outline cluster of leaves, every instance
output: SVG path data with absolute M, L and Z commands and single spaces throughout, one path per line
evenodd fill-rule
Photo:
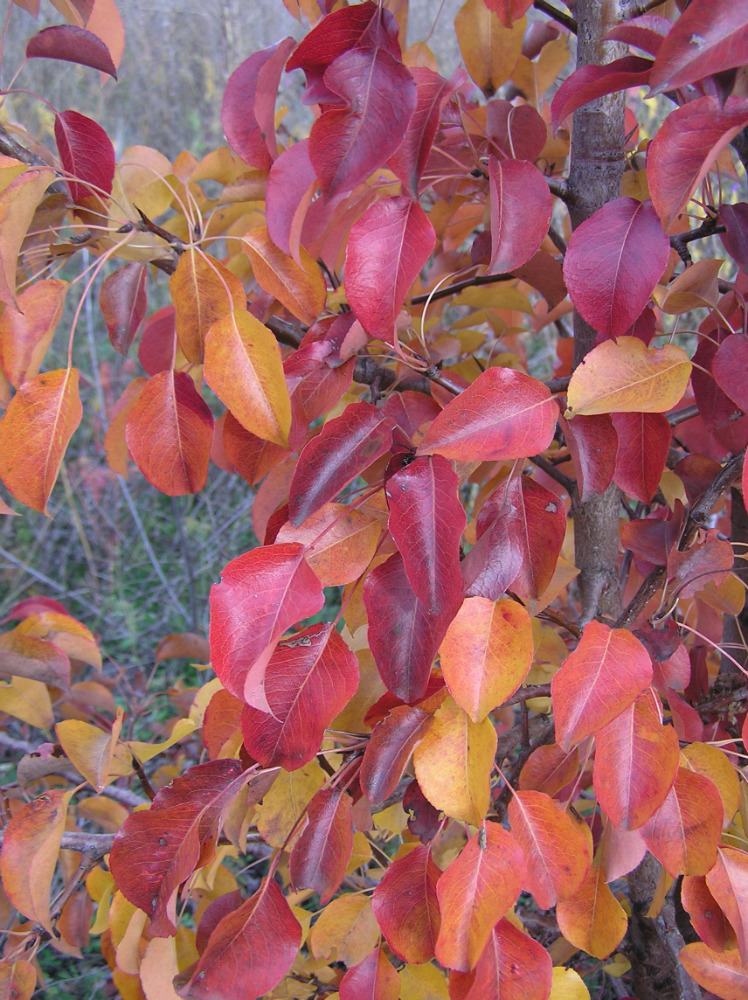
M 131 460 L 156 489 L 174 497 L 202 490 L 212 461 L 257 488 L 251 517 L 260 546 L 229 561 L 211 595 L 209 644 L 194 635 L 167 636 L 156 655 L 209 661 L 216 677 L 173 700 L 180 711 L 164 740 L 127 740 L 127 714 L 85 669 L 102 667 L 95 638 L 59 604 L 42 597 L 11 609 L 17 625 L 0 637 L 1 711 L 56 736 L 20 762 L 0 859 L 7 910 L 17 909 L 0 969 L 2 995 L 30 998 L 40 944 L 78 955 L 92 924 L 121 996 L 146 999 L 340 996 L 341 1000 L 585 998 L 585 976 L 623 976 L 641 956 L 626 933 L 637 914 L 626 888 L 647 855 L 661 872 L 648 918 L 656 918 L 677 885 L 688 936 L 679 961 L 697 983 L 726 1000 L 748 991 L 748 795 L 738 765 L 748 741 L 743 664 L 719 653 L 725 622 L 742 612 L 745 587 L 734 571 L 726 487 L 739 483 L 748 431 L 747 204 L 722 200 L 735 169 L 727 147 L 748 125 L 741 69 L 748 60 L 748 2 L 662 4 L 614 25 L 608 38 L 646 53 L 579 67 L 558 87 L 577 25 L 570 14 L 527 19 L 532 0 L 467 0 L 454 21 L 465 67 L 444 78 L 425 42 L 404 47 L 408 3 L 285 0 L 309 32 L 252 55 L 229 78 L 221 118 L 228 144 L 199 160 L 132 146 L 118 157 L 102 126 L 73 110 L 54 111 L 56 155 L 8 123 L 0 167 L 0 478 L 16 501 L 44 512 L 66 448 L 82 416 L 72 352 L 77 316 L 95 278 L 107 267 L 99 304 L 114 349 L 136 352 L 146 374 L 127 386 L 111 416 L 104 446 L 111 469 L 126 477 Z M 627 164 L 621 192 L 570 231 L 569 116 L 592 100 L 640 86 L 669 96 L 673 107 L 650 142 L 627 111 Z M 625 594 L 617 621 L 580 601 L 569 513 L 620 489 L 620 574 Z M 53 0 L 66 22 L 33 35 L 26 56 L 76 61 L 114 77 L 117 64 L 99 0 Z M 306 75 L 304 102 L 315 110 L 309 137 L 294 142 L 275 107 L 280 77 L 298 69 Z M 81 284 L 67 368 L 42 370 L 67 293 Z M 527 373 L 534 334 L 559 331 L 555 377 L 546 383 Z M 596 330 L 596 344 L 572 371 L 571 310 Z M 689 244 L 717 232 L 729 260 L 690 260 Z M 69 282 L 59 277 L 84 247 L 94 255 L 91 267 Z M 171 304 L 150 312 L 148 292 L 167 281 Z M 325 615 L 325 588 L 343 588 L 340 615 Z M 143 765 L 170 750 L 169 762 L 148 779 Z M 265 873 L 254 883 L 240 870 L 246 855 Z M 150 803 L 126 786 L 138 776 Z M 14 0 L 35 15 L 39 0 Z M 702 309 L 698 331 L 684 327 Z

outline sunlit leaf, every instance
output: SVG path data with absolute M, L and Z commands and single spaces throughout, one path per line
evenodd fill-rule
M 514 21 L 511 27 L 505 27 L 498 15 L 482 0 L 467 0 L 455 17 L 455 31 L 465 65 L 471 78 L 487 97 L 491 97 L 503 82 L 509 79 L 521 53 L 522 41 L 526 21 L 522 18 Z
M 194 363 L 202 363 L 205 337 L 213 324 L 238 310 L 243 311 L 246 307 L 246 295 L 239 279 L 217 260 L 196 249 L 187 249 L 180 257 L 176 270 L 169 280 L 170 293 L 176 313 L 176 335 L 181 348 L 188 360 Z
M 640 830 L 648 848 L 671 876 L 686 875 L 705 875 L 715 864 L 722 829 L 723 813 L 722 801 L 717 790 L 711 781 L 700 774 L 680 767 L 675 781 L 663 803 Z
M 306 559 L 324 586 L 337 586 L 346 584 L 358 578 L 366 569 L 374 555 L 382 529 L 381 522 L 373 516 L 342 504 L 329 503 L 311 515 L 298 527 L 287 524 L 282 527 L 277 536 L 277 542 L 298 542 L 306 546 Z
M 558 902 L 556 911 L 560 930 L 568 941 L 598 959 L 607 958 L 618 946 L 627 932 L 627 915 L 606 883 L 605 871 L 601 868 L 592 866 L 582 884 L 573 894 Z
M 37 376 L 61 316 L 63 304 L 68 286 L 66 282 L 56 279 L 43 279 L 23 289 L 18 297 L 16 308 L 8 302 L 0 314 L 0 363 L 11 384 L 16 388 L 29 379 Z
M 327 293 L 325 281 L 319 265 L 300 247 L 300 264 L 277 247 L 270 237 L 267 228 L 261 227 L 251 230 L 242 237 L 242 246 L 250 259 L 254 276 L 260 286 L 280 302 L 303 323 L 312 324 L 323 310 Z

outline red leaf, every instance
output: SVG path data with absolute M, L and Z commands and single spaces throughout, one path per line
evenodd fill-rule
M 488 166 L 491 222 L 491 259 L 487 274 L 494 274 L 508 272 L 530 260 L 539 248 L 548 233 L 553 207 L 553 200 L 546 180 L 537 167 L 527 161 L 515 159 L 502 160 L 490 155 Z M 522 212 L 517 211 L 518 205 L 522 205 Z
M 505 28 L 510 28 L 515 21 L 522 17 L 532 4 L 533 0 L 485 0 L 486 7 L 490 10 L 497 14 Z
M 289 72 L 296 68 L 302 68 L 308 77 L 323 70 L 342 54 L 357 47 L 367 49 L 382 47 L 395 58 L 400 58 L 400 48 L 398 40 L 398 25 L 391 12 L 368 1 L 340 9 L 330 14 L 321 21 L 306 35 L 288 61 L 286 68 Z
M 473 974 L 451 973 L 450 978 L 450 996 L 455 1000 L 485 1000 L 490 997 L 502 1000 L 547 1000 L 553 979 L 552 961 L 547 951 L 538 943 L 518 929 L 505 918 L 495 926 Z
M 673 878 L 679 875 L 705 875 L 715 865 L 722 828 L 724 810 L 718 790 L 710 780 L 697 772 L 681 767 L 665 800 L 650 819 L 641 827 L 640 832 L 649 850 Z
M 319 580 L 304 560 L 304 547 L 296 542 L 253 549 L 228 563 L 222 572 L 220 583 L 210 589 L 210 641 L 212 666 L 222 683 L 231 693 L 263 711 L 271 712 L 263 690 L 265 670 L 278 640 L 286 629 L 299 620 L 317 613 L 325 602 Z
M 399 706 L 392 709 L 388 716 L 376 725 L 364 752 L 359 778 L 362 791 L 371 804 L 380 803 L 393 793 L 403 774 L 408 761 L 415 747 L 425 735 L 432 723 L 433 717 L 415 707 Z
M 434 248 L 436 236 L 428 217 L 419 204 L 408 196 L 381 199 L 368 208 L 352 227 L 347 244 L 345 264 L 345 287 L 349 304 L 366 331 L 371 336 L 393 344 L 396 319 L 403 305 L 407 293 Z
M 658 413 L 613 413 L 612 422 L 617 434 L 617 447 L 613 480 L 624 492 L 646 504 L 650 503 L 659 485 L 670 448 L 672 431 L 666 416 Z
M 79 205 L 93 198 L 97 203 L 105 200 L 111 193 L 115 167 L 115 152 L 106 131 L 96 122 L 73 110 L 67 110 L 55 115 L 54 131 L 58 149 L 63 168 L 69 176 L 68 183 L 73 201 Z
M 150 378 L 129 412 L 126 425 L 126 441 L 133 458 L 142 473 L 154 487 L 169 496 L 177 496 L 199 492 L 206 484 L 213 427 L 213 418 L 209 408 L 197 391 L 189 375 L 169 369 L 158 373 Z
M 535 108 L 528 104 L 517 106 L 506 100 L 494 99 L 486 104 L 486 130 L 489 138 L 509 159 L 537 161 L 548 139 L 547 125 Z
M 96 69 L 117 79 L 116 67 L 106 44 L 96 35 L 81 27 L 70 25 L 55 25 L 42 30 L 31 38 L 26 47 L 26 58 L 47 58 L 67 61 Z
M 56 613 L 70 616 L 67 608 L 59 602 L 46 596 L 39 595 L 26 598 L 15 604 L 0 621 L 0 625 L 10 621 L 23 619 L 33 615 L 48 612 Z
M 582 502 L 595 495 L 601 495 L 611 483 L 616 462 L 617 436 L 610 414 L 580 416 L 569 422 L 562 417 L 560 419 L 565 441 L 574 462 L 577 473 L 577 485 Z
M 0 367 L 10 383 L 16 388 L 37 375 L 42 364 L 62 314 L 68 284 L 58 279 L 41 279 L 24 288 L 17 297 L 17 308 L 8 301 L 0 313 Z
M 711 367 L 712 373 L 720 388 L 744 412 L 748 412 L 748 383 L 745 377 L 745 373 L 748 368 L 748 338 L 740 334 L 731 334 L 722 341 L 713 356 Z
M 728 845 L 720 848 L 716 865 L 706 876 L 706 885 L 731 925 L 736 935 L 739 952 L 744 963 L 748 962 L 748 853 Z
M 335 353 L 330 343 L 325 341 L 319 341 L 302 345 L 284 361 L 284 370 L 293 402 L 301 407 L 305 441 L 307 426 L 333 408 L 352 384 L 355 363 L 355 357 L 341 363 L 334 357 Z
M 619 198 L 607 203 L 576 229 L 570 239 L 564 261 L 564 275 L 572 302 L 586 321 L 606 336 L 622 336 L 642 312 L 669 259 L 670 244 L 650 202 L 640 202 L 632 198 Z
M 109 334 L 110 341 L 116 351 L 123 355 L 127 354 L 132 343 L 145 316 L 147 305 L 146 285 L 148 270 L 146 265 L 135 262 L 126 264 L 107 276 L 100 289 L 99 302 Z
M 388 945 L 397 957 L 408 963 L 417 964 L 430 961 L 433 957 L 440 923 L 439 904 L 437 898 L 437 883 L 442 873 L 434 861 L 429 847 L 420 845 L 390 864 L 372 896 L 372 909 Z
M 720 238 L 726 250 L 734 259 L 741 270 L 748 272 L 748 204 L 743 203 L 723 204 L 719 209 L 719 222 L 726 227 L 726 232 L 720 234 Z
M 289 511 L 291 523 L 297 527 L 311 514 L 337 495 L 349 482 L 390 449 L 393 423 L 371 404 L 361 402 L 348 405 L 341 415 L 328 421 L 317 436 L 310 441 L 301 452 L 290 488 Z
M 386 161 L 398 148 L 404 137 L 417 100 L 416 85 L 409 71 L 383 48 L 371 49 L 356 48 L 343 53 L 325 70 L 323 79 L 325 87 L 343 100 L 346 107 L 327 110 L 312 126 L 309 143 L 309 155 L 325 195 L 329 199 L 336 195 L 349 192 Z
M 173 306 L 169 305 L 155 312 L 145 321 L 138 349 L 138 358 L 145 371 L 151 376 L 173 367 L 176 341 L 176 333 L 175 310 Z
M 733 567 L 734 555 L 730 542 L 718 536 L 716 530 L 710 528 L 703 539 L 696 542 L 687 551 L 671 550 L 668 557 L 668 577 L 672 582 L 674 594 L 683 598 L 692 598 L 710 582 L 718 587 L 726 581 Z
M 426 67 L 419 66 L 411 68 L 411 74 L 417 85 L 417 100 L 415 110 L 408 124 L 404 139 L 398 148 L 389 159 L 387 164 L 400 179 L 413 197 L 417 199 L 420 179 L 426 164 L 439 123 L 444 106 L 454 91 L 454 84 Z
M 319 892 L 321 906 L 326 905 L 338 889 L 346 871 L 353 848 L 353 825 L 351 815 L 352 801 L 350 795 L 339 788 L 323 788 L 314 795 L 307 808 L 307 824 L 292 850 L 290 856 L 290 879 L 294 890 L 309 888 Z
M 477 379 L 447 405 L 432 423 L 418 450 L 419 454 L 437 453 L 449 459 L 477 461 L 496 461 L 526 457 L 544 451 L 553 439 L 558 409 L 548 389 L 539 381 L 515 370 L 492 366 L 479 375 Z
M 223 428 L 223 444 L 228 458 L 239 475 L 251 485 L 255 485 L 273 468 L 290 454 L 289 450 L 271 442 L 263 440 L 245 429 L 231 413 L 227 411 Z
M 649 96 L 678 88 L 734 67 L 743 66 L 748 60 L 748 1 L 734 0 L 728 4 L 715 4 L 707 0 L 694 0 L 677 20 L 659 49 L 651 75 Z
M 213 856 L 221 813 L 239 791 L 244 778 L 240 761 L 224 759 L 195 766 L 157 792 L 150 809 L 131 814 L 120 829 L 112 847 L 109 864 L 118 887 L 128 900 L 148 914 L 152 919 L 150 933 L 159 937 L 174 935 L 176 923 L 176 894 L 179 887 L 199 865 L 207 864 Z
M 689 915 L 692 924 L 697 933 L 707 945 L 717 951 L 723 951 L 731 936 L 731 930 L 726 917 L 708 887 L 705 876 L 684 876 L 681 883 L 681 899 L 683 907 Z M 717 864 L 719 867 L 719 856 Z
M 376 949 L 358 964 L 346 972 L 340 983 L 339 992 L 340 1000 L 398 1000 L 400 993 L 400 985 L 399 976 L 381 949 Z
M 627 89 L 646 85 L 649 81 L 649 75 L 653 65 L 651 60 L 635 56 L 627 56 L 603 65 L 585 65 L 580 67 L 563 82 L 555 94 L 551 104 L 553 128 L 554 133 L 575 110 L 604 95 Z
M 469 840 L 459 855 L 440 877 L 437 889 L 442 921 L 436 946 L 436 957 L 443 966 L 467 972 L 475 967 L 490 939 L 494 927 L 516 900 L 525 881 L 526 862 L 524 853 L 512 835 L 497 823 L 488 822 Z
M 288 771 L 296 770 L 311 760 L 320 748 L 325 730 L 354 694 L 358 683 L 358 666 L 356 658 L 332 625 L 314 625 L 278 644 L 267 666 L 264 683 L 264 693 L 272 715 L 247 705 L 241 722 L 245 746 L 251 757 L 267 767 L 281 766 Z
M 221 919 L 211 934 L 206 948 L 196 966 L 182 974 L 176 982 L 179 995 L 188 1000 L 233 1000 L 237 997 L 247 1000 L 258 1000 L 277 985 L 289 970 L 297 954 L 302 938 L 301 928 L 274 878 L 264 877 L 259 889 L 237 909 Z
M 631 830 L 642 826 L 664 801 L 677 775 L 680 751 L 677 735 L 672 727 L 662 725 L 656 705 L 656 696 L 648 693 L 639 698 L 606 726 L 597 731 L 595 738 L 594 787 L 600 805 L 618 829 Z
M 224 92 L 221 110 L 221 122 L 227 141 L 236 154 L 245 162 L 261 170 L 268 170 L 277 154 L 274 119 L 275 97 L 285 62 L 296 45 L 290 36 L 275 45 L 256 52 L 241 64 L 230 76 Z
M 696 942 L 683 946 L 679 953 L 679 959 L 685 970 L 692 979 L 712 995 L 728 1000 L 741 1000 L 748 992 L 748 970 L 742 962 L 739 954 L 736 950 L 715 951 L 702 942 Z
M 400 553 L 396 553 L 370 572 L 364 581 L 363 598 L 369 620 L 369 643 L 380 675 L 389 691 L 409 704 L 421 701 L 427 687 L 432 664 L 449 624 L 449 617 L 430 614 L 427 608 L 418 600 L 409 583 Z
M 674 25 L 668 18 L 655 14 L 644 14 L 629 21 L 625 21 L 616 25 L 606 36 L 607 40 L 616 40 L 641 49 L 650 55 L 656 56 L 665 37 Z
M 574 745 L 611 722 L 651 685 L 652 677 L 652 662 L 644 646 L 633 634 L 623 629 L 612 629 L 596 620 L 586 625 L 576 650 L 568 656 L 552 680 L 552 696 L 555 716 L 557 741 L 562 748 L 568 750 Z
M 389 529 L 402 555 L 405 572 L 416 596 L 430 614 L 452 618 L 462 602 L 463 586 L 460 568 L 460 543 L 466 522 L 465 512 L 458 496 L 458 479 L 449 462 L 437 455 L 418 458 L 403 466 L 387 479 L 386 492 L 389 508 Z
M 309 158 L 308 140 L 304 139 L 285 150 L 272 164 L 268 178 L 266 190 L 266 224 L 271 239 L 284 253 L 292 257 L 298 265 L 302 266 L 301 256 L 299 252 L 302 228 L 316 185 L 316 174 Z
M 667 116 L 648 148 L 647 157 L 647 172 L 652 202 L 666 231 L 686 205 L 695 189 L 701 182 L 719 154 L 748 123 L 748 99 L 730 97 L 722 108 L 717 97 L 705 96 L 676 109 Z

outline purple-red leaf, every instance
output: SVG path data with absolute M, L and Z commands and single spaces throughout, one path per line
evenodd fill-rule
M 68 183 L 73 201 L 79 205 L 90 199 L 100 202 L 105 200 L 111 193 L 115 167 L 115 155 L 113 146 L 105 130 L 95 121 L 73 110 L 67 110 L 55 115 L 54 131 L 62 166 L 68 176 Z
M 454 90 L 454 85 L 428 68 L 419 66 L 410 69 L 417 86 L 417 101 L 415 110 L 408 124 L 404 139 L 399 147 L 390 158 L 387 164 L 400 179 L 415 199 L 418 195 L 419 182 L 428 158 L 444 106 Z
M 289 868 L 291 883 L 295 890 L 310 888 L 320 893 L 320 905 L 326 905 L 337 890 L 344 876 L 353 848 L 353 827 L 351 815 L 352 801 L 348 793 L 339 788 L 323 788 L 314 795 L 307 808 L 307 824 L 291 852 Z
M 607 203 L 576 229 L 569 242 L 564 262 L 564 275 L 572 302 L 586 321 L 597 330 L 609 337 L 623 335 L 642 312 L 669 259 L 670 247 L 662 225 L 649 202 L 640 202 L 632 198 L 619 198 Z
M 109 334 L 110 341 L 115 350 L 126 356 L 144 318 L 147 308 L 146 285 L 148 270 L 146 265 L 131 261 L 109 275 L 102 284 L 99 297 L 99 302 Z
M 669 19 L 660 15 L 650 13 L 619 23 L 607 34 L 606 39 L 620 41 L 637 48 L 641 49 L 650 55 L 656 56 L 665 37 L 674 25 Z
M 635 56 L 627 56 L 604 65 L 586 65 L 579 68 L 563 82 L 554 96 L 551 107 L 554 132 L 578 108 L 599 97 L 618 91 L 645 85 L 649 82 L 649 74 L 653 65 L 651 60 Z
M 396 706 L 387 717 L 376 725 L 365 750 L 360 771 L 360 782 L 363 793 L 372 804 L 381 802 L 394 792 L 412 752 L 431 726 L 433 717 L 416 707 Z
M 256 52 L 241 64 L 230 76 L 224 93 L 221 111 L 221 121 L 228 143 L 237 155 L 247 163 L 261 170 L 267 170 L 275 158 L 277 151 L 274 120 L 275 98 L 284 64 L 296 44 L 290 36 L 273 46 Z
M 286 771 L 296 770 L 311 760 L 320 748 L 325 729 L 355 693 L 358 682 L 358 667 L 356 658 L 332 625 L 317 624 L 279 643 L 268 664 L 264 684 L 264 693 L 272 714 L 247 705 L 244 710 L 241 723 L 245 746 L 251 757 L 266 767 L 282 766 Z
M 270 711 L 263 687 L 265 671 L 277 641 L 286 629 L 299 620 L 317 613 L 325 603 L 321 584 L 304 559 L 304 546 L 297 543 L 286 543 L 254 549 L 231 561 L 223 570 L 220 583 L 211 587 L 210 600 L 211 623 L 210 628 L 211 664 L 222 683 L 231 693 L 264 712 Z
M 96 69 L 117 79 L 116 67 L 108 48 L 101 38 L 84 28 L 72 25 L 56 25 L 41 30 L 29 40 L 26 49 L 26 58 L 47 58 L 67 61 Z
M 565 441 L 572 457 L 577 471 L 577 484 L 580 496 L 583 502 L 595 495 L 601 495 L 611 483 L 615 466 L 617 443 L 617 436 L 610 414 L 577 417 L 569 423 L 562 416 L 561 423 Z
M 672 430 L 666 417 L 659 413 L 613 413 L 612 420 L 617 436 L 617 448 L 613 478 L 616 484 L 626 493 L 645 504 L 650 503 L 659 485 L 670 447 Z
M 350 306 L 368 334 L 391 344 L 395 333 L 395 321 L 403 305 L 407 293 L 434 248 L 436 236 L 428 217 L 419 204 L 407 195 L 377 201 L 364 212 L 351 229 L 346 251 L 345 270 L 345 289 Z
M 491 222 L 491 257 L 488 273 L 492 274 L 508 272 L 524 264 L 533 257 L 547 235 L 553 208 L 553 200 L 546 180 L 536 166 L 524 160 L 501 160 L 491 156 L 488 164 Z M 520 204 L 523 211 L 517 211 Z
M 361 402 L 348 405 L 341 415 L 328 421 L 317 436 L 312 439 L 301 452 L 290 488 L 289 505 L 290 522 L 297 527 L 311 514 L 337 495 L 348 483 L 390 449 L 394 424 L 371 404 Z
M 429 847 L 418 846 L 413 850 L 396 860 L 388 867 L 382 880 L 375 888 L 372 898 L 372 909 L 388 945 L 400 959 L 410 964 L 417 964 L 430 961 L 434 956 L 434 950 L 440 924 L 439 904 L 437 898 L 437 883 L 442 873 L 434 861 Z
M 288 61 L 286 68 L 289 72 L 297 67 L 303 69 L 308 78 L 319 73 L 345 52 L 356 48 L 371 49 L 382 47 L 398 60 L 401 54 L 398 39 L 398 25 L 391 12 L 368 0 L 365 2 L 345 7 L 333 12 L 323 19 L 306 35 Z
M 720 238 L 726 250 L 733 258 L 741 270 L 748 273 L 748 204 L 742 202 L 734 204 L 723 204 L 719 209 L 719 222 L 726 227 L 726 232 L 720 234 Z
M 300 241 L 304 220 L 316 186 L 316 175 L 308 153 L 309 140 L 305 139 L 284 150 L 271 166 L 266 189 L 266 223 L 270 238 L 284 253 L 290 256 L 301 266 Z
M 538 159 L 548 139 L 547 125 L 535 108 L 528 104 L 522 105 L 513 105 L 509 100 L 493 99 L 486 106 L 486 129 L 488 138 L 510 159 L 534 161 Z

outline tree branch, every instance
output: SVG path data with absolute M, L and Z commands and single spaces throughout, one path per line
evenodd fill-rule
M 563 26 L 573 34 L 577 35 L 577 23 L 574 18 L 561 11 L 556 8 L 546 0 L 534 0 L 534 8 L 543 12 Z
M 687 232 L 674 235 L 669 238 L 670 244 L 687 266 L 693 263 L 688 247 L 688 244 L 697 240 L 710 237 L 715 234 L 726 232 L 726 227 L 718 224 L 718 218 L 716 214 L 707 216 L 699 226 Z
M 511 272 L 493 275 L 478 275 L 438 289 L 432 293 L 423 293 L 415 296 L 410 300 L 412 305 L 417 305 L 444 298 L 470 287 L 514 280 L 515 276 Z

